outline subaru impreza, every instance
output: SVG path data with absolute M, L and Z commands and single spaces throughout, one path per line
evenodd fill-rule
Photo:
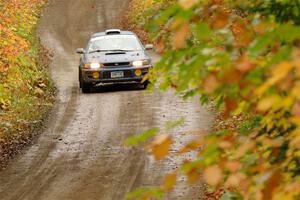
M 81 55 L 79 67 L 79 84 L 84 94 L 90 92 L 92 87 L 98 85 L 102 85 L 108 83 L 140 83 L 145 89 L 149 81 L 145 81 L 144 78 L 152 67 L 151 59 L 147 53 L 147 50 L 153 49 L 153 45 L 149 44 L 144 46 L 139 39 L 134 33 L 127 31 L 122 31 L 118 29 L 110 29 L 103 32 L 93 34 L 88 43 L 86 48 L 78 48 L 76 52 Z

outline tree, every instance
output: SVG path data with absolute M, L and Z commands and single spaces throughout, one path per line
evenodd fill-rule
M 152 82 L 159 84 L 160 89 L 164 90 L 172 88 L 185 97 L 200 95 L 200 99 L 203 104 L 208 104 L 211 99 L 222 114 L 223 119 L 231 125 L 213 130 L 207 137 L 192 141 L 179 151 L 183 154 L 190 151 L 195 151 L 199 154 L 197 159 L 183 163 L 180 172 L 186 174 L 192 183 L 202 174 L 208 185 L 214 188 L 226 188 L 228 192 L 224 195 L 222 199 L 235 199 L 239 198 L 248 199 L 300 199 L 300 193 L 300 56 L 299 1 L 266 1 L 262 0 L 252 1 L 210 0 L 206 1 L 190 0 L 178 0 L 158 13 L 151 13 L 146 26 L 150 31 L 164 53 L 161 60 L 151 73 L 149 77 Z M 172 139 L 164 135 L 165 140 Z M 162 148 L 159 144 L 154 148 Z M 158 143 L 156 138 L 153 143 Z M 146 195 L 145 199 L 151 197 Z M 200 150 L 203 145 L 204 149 Z

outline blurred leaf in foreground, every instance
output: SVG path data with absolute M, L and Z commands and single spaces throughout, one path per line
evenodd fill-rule
M 128 138 L 125 142 L 125 145 L 128 146 L 133 146 L 138 145 L 144 142 L 145 142 L 156 135 L 159 132 L 159 128 L 154 128 L 150 129 L 141 134 Z

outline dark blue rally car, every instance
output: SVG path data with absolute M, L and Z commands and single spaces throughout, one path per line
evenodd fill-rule
M 105 30 L 107 31 L 93 34 L 85 49 L 81 48 L 77 49 L 77 53 L 82 55 L 80 59 L 79 74 L 79 81 L 83 93 L 88 93 L 92 87 L 101 83 L 140 82 L 146 89 L 148 82 L 146 81 L 142 83 L 144 77 L 152 67 L 151 58 L 147 55 L 146 50 L 153 49 L 153 45 L 150 44 L 143 46 L 139 39 L 134 33 L 127 31 L 122 31 L 118 29 Z

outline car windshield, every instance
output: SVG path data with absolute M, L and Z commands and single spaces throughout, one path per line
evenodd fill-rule
M 89 44 L 88 51 L 90 53 L 100 51 L 118 51 L 116 50 L 125 51 L 138 51 L 142 50 L 142 47 L 136 36 L 132 35 L 106 35 L 108 36 L 104 36 L 93 38 L 92 38 Z

